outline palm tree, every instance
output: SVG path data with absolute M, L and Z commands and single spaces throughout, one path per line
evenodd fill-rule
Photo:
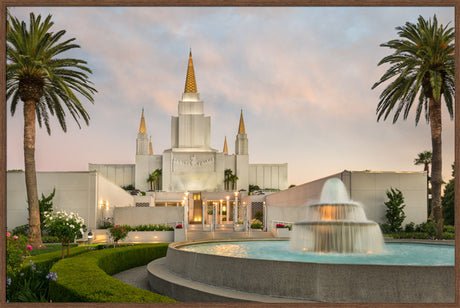
M 380 45 L 393 49 L 394 53 L 382 59 L 378 65 L 388 63 L 392 66 L 387 70 L 378 82 L 373 85 L 372 89 L 391 79 L 390 84 L 382 91 L 377 108 L 377 120 L 383 117 L 384 121 L 394 109 L 395 111 L 393 119 L 394 124 L 402 112 L 405 120 L 415 100 L 418 96 L 415 121 L 417 125 L 423 111 L 426 121 L 430 124 L 432 145 L 432 172 L 431 177 L 433 214 L 438 237 L 442 238 L 442 209 L 441 200 L 442 170 L 442 139 L 441 102 L 443 98 L 451 118 L 453 118 L 453 96 L 455 92 L 454 75 L 455 70 L 454 57 L 454 31 L 453 27 L 439 25 L 436 16 L 427 21 L 420 16 L 417 24 L 406 22 L 405 26 L 397 27 L 399 38 Z
M 240 179 L 235 175 L 233 173 L 230 177 L 230 181 L 232 182 L 232 189 L 235 190 L 236 188 L 236 182 Z
M 225 177 L 224 180 L 225 186 L 225 190 L 229 190 L 229 183 L 231 182 L 231 178 L 233 174 L 231 169 L 225 169 L 224 172 Z
M 428 172 L 427 173 L 428 179 L 429 177 L 429 166 L 431 163 L 432 159 L 432 155 L 431 151 L 425 151 L 420 153 L 419 153 L 417 157 L 414 159 L 414 163 L 415 165 L 419 165 L 423 164 L 424 166 L 424 171 Z
M 155 186 L 152 184 L 156 182 L 156 177 L 155 172 L 152 172 L 148 177 L 146 181 L 150 184 L 150 190 L 153 190 L 153 186 Z
M 62 57 L 61 53 L 81 46 L 73 43 L 74 38 L 59 42 L 65 33 L 64 30 L 54 32 L 49 30 L 53 24 L 50 14 L 43 22 L 40 15 L 36 17 L 31 12 L 29 26 L 8 14 L 7 25 L 8 31 L 7 35 L 6 98 L 11 101 L 10 111 L 13 116 L 19 101 L 23 101 L 24 125 L 24 145 L 25 177 L 29 210 L 29 233 L 34 239 L 34 247 L 42 246 L 35 163 L 35 125 L 36 117 L 40 127 L 45 124 L 48 134 L 50 134 L 49 118 L 50 114 L 56 116 L 62 129 L 66 131 L 65 113 L 63 109 L 64 105 L 80 127 L 78 119 L 82 118 L 88 125 L 89 117 L 76 94 L 93 102 L 93 94 L 97 91 L 91 86 L 87 74 L 92 72 L 83 60 Z
M 162 173 L 162 169 L 156 169 L 153 174 L 155 178 L 155 190 L 160 190 L 160 186 Z
M 414 164 L 417 165 L 423 164 L 424 166 L 424 171 L 427 172 L 427 214 L 428 216 L 432 216 L 431 209 L 431 207 L 428 195 L 430 194 L 430 189 L 429 185 L 430 181 L 429 166 L 431 163 L 432 159 L 432 155 L 431 151 L 425 151 L 420 153 L 419 153 L 416 159 L 414 159 Z

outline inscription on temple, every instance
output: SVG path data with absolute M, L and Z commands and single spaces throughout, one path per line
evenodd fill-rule
M 187 157 L 174 157 L 172 161 L 173 163 L 173 171 L 195 171 L 199 170 L 208 171 L 214 171 L 214 164 L 215 160 L 213 156 L 211 157 L 198 157 L 194 154 Z

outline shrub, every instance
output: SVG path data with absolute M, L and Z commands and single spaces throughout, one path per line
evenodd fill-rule
M 379 225 L 383 234 L 387 234 L 392 233 L 391 226 L 387 223 L 383 223 Z
M 144 265 L 148 263 L 152 260 L 166 255 L 168 243 L 162 243 L 160 244 L 147 244 L 118 248 L 99 250 L 93 251 L 83 255 L 71 258 L 61 260 L 53 266 L 51 270 L 57 273 L 58 279 L 50 284 L 50 297 L 53 302 L 164 302 L 175 302 L 170 298 L 128 285 L 110 276 L 121 271 L 134 267 Z
M 443 235 L 443 239 L 448 240 L 454 240 L 455 238 L 455 233 L 448 232 L 444 232 Z
M 385 216 L 390 227 L 390 231 L 394 232 L 395 231 L 401 231 L 401 226 L 405 218 L 404 210 L 403 210 L 405 206 L 404 202 L 404 198 L 402 192 L 398 189 L 389 188 L 391 189 L 386 192 L 387 197 L 389 200 L 384 203 L 387 208 Z
M 444 225 L 443 228 L 443 232 L 454 233 L 455 233 L 455 227 L 453 226 L 448 225 Z
M 395 232 L 397 233 L 393 233 L 392 236 L 395 239 L 429 239 L 433 237 L 428 234 L 429 233 L 423 232 Z
M 29 255 L 29 252 L 33 249 L 30 245 L 30 241 L 28 237 L 21 235 L 11 235 L 8 231 L 6 234 L 7 247 L 6 251 L 7 271 L 7 277 L 12 277 L 20 271 L 23 266 L 25 258 Z
M 24 224 L 16 227 L 10 232 L 15 235 L 19 235 L 28 236 L 29 230 L 29 226 L 28 224 Z
M 42 242 L 45 243 L 60 243 L 59 238 L 56 236 L 47 235 L 43 235 L 42 238 Z
M 42 234 L 43 236 L 43 232 L 46 231 L 45 220 L 45 213 L 51 213 L 53 210 L 53 203 L 52 199 L 54 198 L 55 194 L 55 188 L 53 188 L 53 192 L 49 195 L 46 198 L 43 193 L 41 198 L 39 201 L 39 208 L 40 222 L 40 226 Z
M 417 225 L 415 231 L 420 232 L 424 232 L 428 234 L 430 236 L 436 236 L 437 234 L 435 226 L 433 222 L 432 221 L 428 221 L 424 223 L 422 223 L 419 225 Z
M 254 218 L 262 222 L 263 220 L 263 211 L 257 211 L 256 213 L 255 211 Z
M 100 226 L 98 227 L 101 229 L 109 229 L 113 227 L 114 226 L 113 224 L 112 217 L 108 217 L 106 218 L 102 221 Z
M 56 279 L 55 273 L 50 273 L 49 270 L 51 265 L 44 264 L 36 265 L 31 259 L 29 261 L 19 274 L 11 278 L 7 279 L 7 300 L 10 302 L 48 302 L 49 279 Z
M 251 228 L 254 229 L 262 229 L 263 227 L 263 226 L 262 222 L 256 219 L 253 219 L 251 222 Z
M 67 256 L 69 256 L 69 243 L 74 241 L 77 237 L 78 238 L 82 237 L 82 233 L 86 228 L 84 224 L 84 220 L 75 213 L 71 212 L 69 214 L 65 211 L 60 211 L 56 212 L 45 212 L 44 215 L 45 218 L 44 223 L 46 228 L 50 233 L 50 234 L 59 238 L 59 240 L 62 244 L 62 258 L 64 258 L 64 246 L 67 246 Z
M 129 226 L 124 226 L 116 225 L 116 226 L 109 229 L 110 234 L 116 244 L 118 241 L 123 240 L 128 234 L 129 228 L 130 230 Z
M 414 222 L 410 222 L 410 223 L 405 225 L 405 227 L 404 231 L 407 232 L 414 232 L 415 230 L 415 224 Z

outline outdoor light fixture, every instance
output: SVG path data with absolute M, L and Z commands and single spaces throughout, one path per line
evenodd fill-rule
M 91 230 L 88 232 L 88 245 L 91 245 L 93 241 L 93 234 Z

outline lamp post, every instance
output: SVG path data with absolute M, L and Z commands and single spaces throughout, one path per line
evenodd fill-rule
M 188 201 L 189 192 L 185 192 L 184 197 L 183 203 L 184 209 L 184 228 L 187 229 L 188 227 L 188 219 L 189 213 L 188 205 L 189 199 Z
M 213 232 L 214 231 L 216 230 L 217 214 L 217 202 L 213 202 L 212 211 L 212 224 L 211 228 Z
M 88 245 L 91 245 L 93 241 L 93 234 L 91 230 L 88 232 Z
M 266 218 L 266 204 L 264 200 L 263 203 L 263 227 L 264 231 L 267 231 Z
M 207 202 L 203 201 L 202 206 L 202 228 L 204 232 L 205 226 L 205 221 L 206 207 L 205 209 L 206 205 L 206 203 Z
M 247 224 L 248 226 L 247 219 L 247 207 L 246 202 L 244 202 L 242 203 L 243 209 L 243 228 L 246 233 L 247 230 Z
M 229 222 L 229 214 L 228 214 L 230 209 L 229 202 L 229 198 L 231 197 L 227 196 L 226 197 L 226 209 L 227 207 L 226 212 L 226 224 L 230 223 Z M 225 212 L 225 209 L 224 210 Z
M 233 229 L 236 230 L 236 225 L 238 222 L 238 196 L 239 192 L 237 191 L 235 191 L 234 194 L 235 198 L 235 202 L 233 210 Z
M 219 213 L 220 219 L 220 224 L 222 224 L 222 205 L 223 201 L 224 200 L 220 199 Z

